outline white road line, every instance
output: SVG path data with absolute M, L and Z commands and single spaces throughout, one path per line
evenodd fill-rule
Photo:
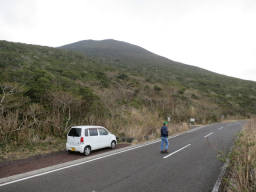
M 213 134 L 215 132 L 212 132 L 204 136 L 206 138 Z
M 187 145 L 179 149 L 164 157 L 162 158 L 167 158 L 182 150 L 192 145 L 190 144 Z
M 56 169 L 49 171 L 34 175 L 26 177 L 12 181 L 1 184 L 0 183 L 0 187 L 10 184 L 18 182 L 25 180 L 31 179 L 32 178 L 37 177 L 51 173 L 63 170 L 64 169 L 65 169 L 77 166 L 91 162 L 108 157 L 122 153 L 132 150 L 147 146 L 148 145 L 154 144 L 155 143 L 160 142 L 160 140 L 156 140 L 158 141 L 151 142 L 144 145 L 142 145 L 124 150 L 114 153 L 96 158 L 82 162 L 71 165 Z
M 224 127 L 221 127 L 217 129 L 221 130 L 224 129 L 222 128 Z

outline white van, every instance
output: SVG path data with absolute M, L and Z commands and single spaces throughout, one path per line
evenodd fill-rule
M 66 151 L 71 152 L 69 151 L 74 151 L 82 153 L 86 156 L 90 154 L 92 150 L 94 150 L 109 147 L 113 149 L 115 148 L 117 143 L 116 136 L 112 134 L 105 128 L 101 126 L 72 126 L 67 135 Z

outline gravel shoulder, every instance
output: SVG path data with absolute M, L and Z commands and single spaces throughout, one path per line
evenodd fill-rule
M 47 154 L 33 156 L 25 159 L 9 161 L 5 161 L 0 163 L 0 178 L 3 178 L 35 170 L 58 164 L 63 163 L 74 160 L 79 159 L 84 157 L 84 155 L 79 153 L 69 153 L 65 151 L 58 151 L 60 152 L 55 152 Z M 90 156 L 91 156 L 106 152 L 112 150 L 110 149 L 103 149 L 92 152 Z M 129 146 L 131 144 L 127 144 L 125 143 L 123 144 L 117 144 L 116 149 L 118 149 Z

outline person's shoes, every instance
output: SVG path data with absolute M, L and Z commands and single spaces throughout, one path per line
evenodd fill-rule
M 164 151 L 160 151 L 160 153 L 166 153 Z
M 167 153 L 168 153 L 168 150 L 165 150 L 162 152 Z

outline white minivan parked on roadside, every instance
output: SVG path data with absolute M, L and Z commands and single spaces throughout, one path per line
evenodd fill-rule
M 94 150 L 109 147 L 113 149 L 115 148 L 117 143 L 116 136 L 112 134 L 105 128 L 101 126 L 72 126 L 67 135 L 66 151 L 74 151 L 82 153 L 86 156 L 90 154 L 92 150 Z

